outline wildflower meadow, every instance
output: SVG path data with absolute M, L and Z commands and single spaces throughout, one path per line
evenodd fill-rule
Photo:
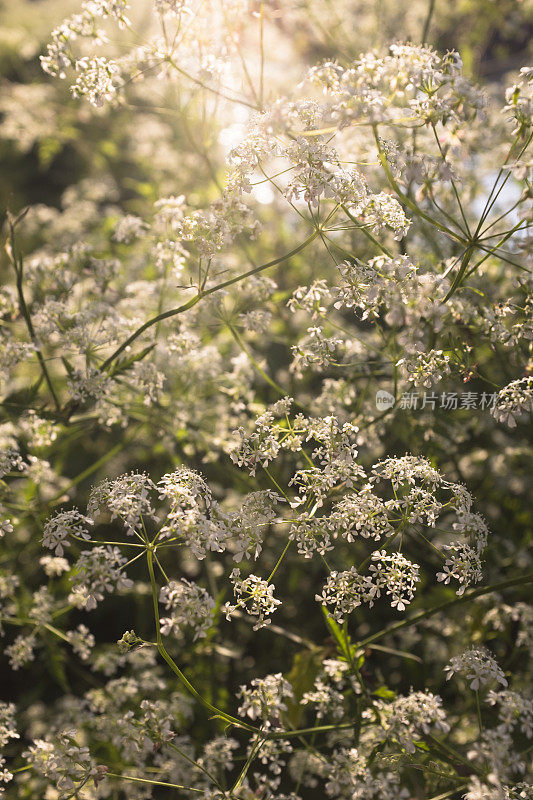
M 0 267 L 0 798 L 18 800 L 533 800 L 531 765 L 533 718 L 529 658 L 533 651 L 533 455 L 530 442 L 533 401 L 533 161 L 532 0 L 126 0 L 3 0 L 0 4 L 0 196 L 2 247 Z

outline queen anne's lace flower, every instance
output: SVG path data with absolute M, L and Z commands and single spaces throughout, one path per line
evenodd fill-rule
M 528 738 L 533 738 L 533 700 L 518 692 L 503 689 L 496 691 L 490 690 L 487 696 L 487 700 L 490 705 L 498 707 L 498 715 L 500 723 L 508 732 L 512 732 L 515 727 L 518 727 L 523 734 Z
M 12 644 L 4 649 L 4 653 L 8 657 L 11 668 L 15 671 L 26 665 L 35 659 L 35 652 L 36 638 L 32 635 L 25 635 L 21 634 L 16 636 Z
M 90 550 L 83 551 L 77 561 L 73 581 L 73 587 L 69 599 L 75 606 L 89 610 L 96 608 L 98 602 L 103 600 L 105 594 L 130 588 L 134 583 L 122 573 L 122 567 L 128 561 L 120 552 L 119 547 L 107 546 L 98 546 Z
M 71 536 L 84 540 L 90 539 L 91 537 L 87 530 L 87 526 L 95 524 L 90 517 L 81 514 L 76 508 L 71 510 L 60 512 L 46 522 L 44 527 L 42 541 L 44 547 L 54 550 L 54 554 L 59 557 L 63 556 L 65 547 L 70 547 L 71 543 L 67 538 Z
M 160 530 L 159 536 L 165 538 L 172 535 L 177 536 L 190 547 L 194 555 L 202 560 L 209 551 L 222 552 L 226 549 L 226 541 L 229 535 L 227 515 L 223 513 L 218 504 L 213 500 L 211 492 L 204 478 L 197 472 L 183 467 L 162 477 L 157 486 L 160 499 L 166 501 L 169 507 L 165 523 Z
M 330 521 L 335 530 L 349 542 L 353 542 L 359 537 L 367 539 L 371 538 L 377 541 L 392 534 L 393 528 L 389 520 L 387 505 L 380 497 L 373 493 L 371 484 L 367 484 L 357 493 L 347 494 L 341 501 L 334 506 Z
M 380 718 L 388 739 L 397 741 L 409 753 L 416 752 L 415 741 L 431 733 L 445 732 L 449 731 L 450 727 L 446 720 L 445 713 L 442 708 L 442 701 L 440 697 L 429 692 L 414 692 L 404 697 L 399 697 L 390 704 L 380 703 Z
M 276 505 L 285 500 L 282 496 L 269 490 L 250 492 L 245 498 L 240 508 L 236 511 L 228 514 L 228 527 L 230 531 L 230 539 L 228 539 L 228 546 L 235 551 L 233 558 L 238 562 L 245 558 L 252 558 L 256 561 L 262 550 L 262 541 L 268 527 L 277 518 Z
M 332 615 L 340 624 L 344 621 L 344 617 L 364 602 L 368 603 L 371 608 L 378 591 L 377 587 L 373 583 L 370 577 L 360 575 L 354 566 L 349 569 L 338 573 L 332 570 L 322 590 L 322 594 L 314 596 L 317 601 L 333 608 Z
M 292 20 L 306 14 L 305 29 L 342 33 L 336 14 L 350 26 L 354 3 L 304 0 L 285 18 L 281 3 L 233 0 L 157 0 L 147 5 L 141 33 L 126 19 L 127 0 L 87 0 L 55 31 L 42 64 L 47 73 L 70 79 L 72 93 L 95 106 L 121 105 L 121 115 L 98 115 L 94 135 L 107 131 L 96 161 L 106 170 L 118 118 L 133 183 L 121 168 L 69 187 L 52 207 L 38 206 L 8 226 L 29 225 L 7 248 L 17 276 L 0 293 L 0 370 L 7 400 L 0 427 L 0 535 L 21 551 L 20 566 L 31 570 L 31 533 L 45 505 L 85 488 L 85 477 L 104 462 L 84 463 L 106 445 L 99 432 L 88 449 L 77 455 L 70 436 L 104 427 L 118 444 L 107 453 L 123 464 L 146 461 L 161 479 L 137 471 L 104 480 L 90 492 L 87 514 L 61 510 L 43 525 L 45 586 L 26 585 L 8 572 L 0 577 L 0 618 L 7 638 L 6 657 L 16 670 L 42 655 L 61 685 L 74 654 L 100 675 L 83 694 L 67 694 L 44 715 L 34 703 L 25 710 L 28 767 L 16 765 L 16 793 L 61 799 L 126 794 L 142 799 L 174 786 L 212 800 L 301 800 L 300 793 L 336 800 L 397 800 L 465 793 L 466 800 L 528 800 L 532 787 L 511 781 L 523 772 L 521 737 L 533 734 L 532 704 L 507 686 L 504 672 L 482 647 L 453 658 L 445 673 L 464 675 L 473 689 L 492 686 L 485 699 L 495 709 L 476 721 L 472 703 L 453 698 L 454 728 L 451 735 L 440 697 L 424 690 L 396 696 L 406 677 L 394 667 L 418 639 L 413 627 L 391 626 L 399 641 L 373 645 L 372 610 L 360 609 L 360 626 L 349 626 L 347 616 L 364 603 L 371 609 L 381 596 L 401 613 L 414 598 L 422 566 L 442 560 L 436 579 L 462 592 L 480 581 L 488 528 L 465 487 L 448 481 L 434 466 L 442 460 L 478 484 L 494 433 L 503 459 L 525 457 L 507 430 L 494 430 L 487 415 L 448 414 L 446 434 L 438 405 L 431 430 L 416 415 L 376 414 L 374 391 L 388 386 L 397 402 L 404 382 L 428 388 L 457 368 L 465 380 L 500 380 L 507 368 L 530 375 L 525 345 L 533 338 L 532 298 L 526 270 L 516 281 L 514 268 L 529 264 L 531 163 L 524 147 L 531 127 L 531 69 L 524 69 L 505 97 L 516 138 L 499 173 L 503 126 L 480 127 L 484 96 L 464 77 L 459 54 L 400 42 L 340 63 L 329 61 L 312 69 L 288 99 L 272 91 L 273 72 L 248 62 L 257 41 L 268 51 Z M 54 135 L 55 90 L 50 82 L 0 101 L 0 134 L 20 151 L 35 150 L 44 169 L 88 113 L 67 112 L 67 135 Z M 116 645 L 100 643 L 76 617 L 105 598 L 136 586 L 140 636 L 129 629 Z M 492 629 L 501 641 L 531 646 L 531 612 L 524 602 L 506 607 L 498 597 L 497 607 L 472 615 L 476 641 Z M 283 636 L 298 648 L 293 655 L 276 644 L 287 672 L 255 677 L 269 653 L 214 634 L 220 610 L 243 631 L 281 620 L 258 637 Z M 242 723 L 237 739 L 203 737 L 205 722 L 196 718 L 196 700 L 238 728 L 224 683 L 250 671 L 238 694 Z M 511 426 L 533 405 L 533 378 L 520 378 L 494 395 L 493 416 Z M 296 629 L 320 574 L 327 575 L 317 595 L 331 633 Z M 194 702 L 177 693 L 160 635 L 176 637 L 169 645 Z M 13 708 L 0 704 L 0 746 L 15 738 Z M 492 518 L 503 488 L 520 489 L 520 480 L 489 479 L 495 501 L 486 508 Z M 477 227 L 487 168 L 498 176 Z M 510 261 L 503 266 L 505 227 L 516 219 Z M 420 655 L 436 664 L 442 651 L 421 640 Z M 143 614 L 155 598 L 156 638 Z M 279 385 L 299 393 L 268 405 Z M 508 206 L 503 186 L 525 187 Z M 157 596 L 151 558 L 166 581 Z M 229 154 L 225 183 L 219 158 L 241 136 Z M 411 435 L 413 452 L 431 454 L 396 456 Z M 159 102 L 172 97 L 172 115 L 160 115 Z M 226 582 L 234 590 L 232 600 L 219 609 Z M 130 98 L 141 110 L 129 130 Z M 299 569 L 298 603 L 275 597 L 293 594 Z M 459 627 L 452 608 L 443 633 Z M 260 209 L 267 228 L 259 245 L 251 244 L 261 231 Z M 151 90 L 171 76 L 171 92 Z M 153 212 L 142 210 L 160 186 Z M 0 783 L 11 778 L 0 756 Z M 43 119 L 25 107 L 45 104 Z M 502 345 L 509 364 L 492 359 Z M 35 243 L 39 249 L 24 259 L 22 249 Z M 516 564 L 525 565 L 528 555 L 517 549 Z M 226 456 L 251 475 L 239 475 Z M 183 649 L 193 639 L 194 659 Z M 181 185 L 188 196 L 168 193 Z
M 173 581 L 162 587 L 159 597 L 159 601 L 164 604 L 166 609 L 171 611 L 171 615 L 160 619 L 162 634 L 183 637 L 183 628 L 190 627 L 194 633 L 194 640 L 205 637 L 212 623 L 215 603 L 206 590 L 196 584 L 185 579 L 178 581 Z
M 150 495 L 155 486 L 149 476 L 144 473 L 130 473 L 119 477 L 113 480 L 106 480 L 94 487 L 91 491 L 87 508 L 89 514 L 93 516 L 106 510 L 111 513 L 111 519 L 120 518 L 125 526 L 127 535 L 131 535 L 143 529 L 143 518 L 155 518 L 155 513 L 152 506 Z
M 532 126 L 533 104 L 533 67 L 523 67 L 520 71 L 520 80 L 515 84 L 506 90 L 506 98 L 507 104 L 502 111 L 511 113 L 510 119 L 514 119 L 516 123 L 515 127 L 513 131 L 513 135 L 520 133 L 524 134 Z
M 393 553 L 388 555 L 385 550 L 373 552 L 372 561 L 369 569 L 372 574 L 372 581 L 376 589 L 376 596 L 379 596 L 382 589 L 392 597 L 391 606 L 399 611 L 405 610 L 406 605 L 410 603 L 414 596 L 415 585 L 419 580 L 419 566 L 405 558 L 401 553 Z
M 240 687 L 239 696 L 243 701 L 238 711 L 241 716 L 247 716 L 251 719 L 274 720 L 278 720 L 281 713 L 287 710 L 287 700 L 291 700 L 294 694 L 290 683 L 282 677 L 281 672 L 260 678 L 253 679 L 248 688 L 245 684 Z
M 457 52 L 450 52 L 442 57 L 429 47 L 397 43 L 390 46 L 388 55 L 380 57 L 374 51 L 364 54 L 352 65 L 346 69 L 331 61 L 310 70 L 309 79 L 323 88 L 330 100 L 330 115 L 339 124 L 349 124 L 364 117 L 370 122 L 400 122 L 413 115 L 427 123 L 455 121 L 467 119 L 481 112 L 485 103 L 482 94 L 469 84 L 461 74 L 462 62 Z
M 533 411 L 533 377 L 527 377 L 512 382 L 506 386 L 499 392 L 495 403 L 491 411 L 492 415 L 500 422 L 504 422 L 511 427 L 516 427 L 517 421 L 524 417 L 529 412 Z
M 115 227 L 113 235 L 113 239 L 118 242 L 128 244 L 143 235 L 147 226 L 141 218 L 135 215 L 127 214 L 120 218 Z
M 295 290 L 286 305 L 294 312 L 300 309 L 305 311 L 314 318 L 324 315 L 327 309 L 323 304 L 331 298 L 330 288 L 325 280 L 318 280 L 313 282 L 310 286 L 302 286 Z
M 53 782 L 59 791 L 61 798 L 65 798 L 75 790 L 76 784 L 81 783 L 84 779 L 97 776 L 97 769 L 87 747 L 79 745 L 76 740 L 77 730 L 67 730 L 47 739 L 36 739 L 24 755 L 37 771 Z
M 503 672 L 491 654 L 485 649 L 474 649 L 466 650 L 463 654 L 452 658 L 449 665 L 445 667 L 448 681 L 455 674 L 463 675 L 470 683 L 470 688 L 476 691 L 495 680 L 504 687 L 508 685 Z
M 14 447 L 0 448 L 0 479 L 2 478 L 10 472 L 14 470 L 23 471 L 24 467 L 24 462 L 18 451 Z
M 75 68 L 78 76 L 72 88 L 73 95 L 77 97 L 86 97 L 94 107 L 102 107 L 104 103 L 114 100 L 116 93 L 116 82 L 118 78 L 119 69 L 116 63 L 103 57 L 84 57 L 76 61 Z
M 450 356 L 443 354 L 443 350 L 429 350 L 429 351 L 400 359 L 395 366 L 400 366 L 405 380 L 411 382 L 416 386 L 424 386 L 428 388 L 442 380 L 443 376 L 450 372 L 449 362 Z
M 409 795 L 408 791 L 400 788 L 399 775 L 393 771 L 385 772 L 380 770 L 373 774 L 367 765 L 367 760 L 364 754 L 354 747 L 342 747 L 334 750 L 330 763 L 325 771 L 327 780 L 325 786 L 328 797 L 335 798 L 351 798 L 355 800 L 375 800 L 380 797 L 393 797 L 399 800 L 406 800 Z
M 230 576 L 233 585 L 236 604 L 226 603 L 223 610 L 229 620 L 237 609 L 243 608 L 250 614 L 258 618 L 254 626 L 254 631 L 270 624 L 270 615 L 281 605 L 281 601 L 274 597 L 275 586 L 253 574 L 241 579 L 241 570 L 235 567 Z
M 74 653 L 76 653 L 82 661 L 87 661 L 91 655 L 91 651 L 95 644 L 95 637 L 83 623 L 82 623 L 77 626 L 75 630 L 67 631 L 66 637 L 73 649 Z
M 16 730 L 15 717 L 16 709 L 14 704 L 10 703 L 0 702 L 0 750 L 11 740 L 20 738 Z M 12 780 L 13 775 L 5 766 L 6 762 L 4 757 L 0 753 L 0 783 L 8 783 Z M 3 795 L 3 788 L 0 786 L 0 795 Z

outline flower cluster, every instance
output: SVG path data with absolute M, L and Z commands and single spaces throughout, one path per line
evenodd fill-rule
M 430 48 L 408 44 L 392 44 L 387 55 L 381 57 L 374 51 L 363 55 L 351 66 L 346 69 L 335 63 L 327 62 L 311 70 L 309 78 L 327 93 L 330 117 L 338 124 L 350 124 L 363 118 L 372 123 L 380 122 L 414 124 L 418 121 L 444 124 L 470 118 L 483 110 L 485 103 L 484 96 L 462 76 L 462 63 L 458 52 L 449 52 L 442 57 Z
M 110 513 L 112 520 L 118 517 L 122 521 L 129 536 L 143 529 L 143 517 L 149 518 L 155 516 L 151 503 L 150 494 L 155 487 L 150 478 L 145 473 L 132 473 L 118 477 L 113 481 L 106 480 L 94 487 L 91 492 L 87 508 L 89 514 L 95 516 L 105 510 Z
M 245 685 L 240 686 L 239 697 L 243 700 L 238 712 L 242 716 L 248 716 L 251 720 L 261 719 L 265 722 L 277 723 L 282 712 L 287 711 L 287 701 L 293 699 L 293 690 L 289 682 L 283 678 L 281 672 L 252 680 L 249 687 Z
M 25 669 L 32 689 L 18 709 L 0 702 L 0 796 L 60 800 L 126 796 L 146 800 L 167 790 L 212 800 L 373 800 L 463 796 L 464 800 L 524 800 L 533 796 L 526 774 L 527 742 L 533 734 L 533 707 L 526 694 L 526 654 L 533 649 L 533 614 L 523 595 L 531 580 L 526 498 L 528 454 L 517 426 L 533 408 L 531 241 L 531 68 L 484 92 L 467 79 L 486 55 L 521 46 L 525 3 L 495 3 L 474 36 L 466 30 L 472 3 L 448 6 L 414 0 L 407 11 L 383 0 L 378 20 L 369 2 L 302 0 L 295 4 L 218 0 L 81 0 L 79 8 L 51 33 L 41 84 L 33 69 L 40 35 L 26 42 L 2 20 L 0 152 L 9 161 L 3 173 L 6 195 L 25 199 L 27 166 L 40 168 L 39 203 L 6 218 L 5 278 L 0 294 L 0 536 L 5 547 L 0 572 L 0 632 L 12 670 Z M 470 54 L 466 71 L 456 50 L 440 54 L 429 43 L 439 36 Z M 405 38 L 356 56 L 368 41 L 390 42 L 391 34 Z M 476 693 L 446 690 L 455 674 Z M 420 414 L 397 413 L 417 408 L 418 387 L 426 387 Z M 316 53 L 329 53 L 324 63 L 306 61 Z M 462 481 L 479 488 L 476 503 Z M 496 583 L 478 588 L 487 572 Z
M 533 411 L 533 377 L 526 377 L 510 383 L 499 392 L 495 403 L 491 411 L 492 415 L 500 422 L 504 422 L 511 427 L 515 427 L 518 420 L 522 419 L 529 412 Z
M 67 797 L 69 792 L 76 791 L 76 785 L 98 775 L 98 769 L 87 747 L 79 745 L 76 739 L 77 730 L 66 730 L 56 736 L 45 739 L 36 739 L 25 754 L 32 766 L 45 777 L 54 782 L 62 797 Z
M 0 705 L 0 748 L 3 748 L 10 740 L 19 738 L 15 725 L 15 714 L 16 710 L 14 704 L 2 702 Z M 0 753 L 0 783 L 7 783 L 12 780 L 13 776 L 5 766 L 5 758 Z M 0 794 L 2 794 L 2 789 L 0 786 Z
M 435 734 L 441 731 L 445 733 L 449 731 L 450 726 L 446 720 L 441 698 L 429 692 L 414 692 L 404 697 L 399 697 L 389 704 L 380 703 L 381 719 L 387 738 L 396 740 L 407 752 L 412 753 L 416 752 L 415 742 L 431 733 Z
M 70 547 L 71 543 L 67 538 L 72 536 L 82 540 L 90 539 L 91 537 L 87 530 L 87 526 L 95 524 L 91 518 L 81 514 L 76 508 L 71 510 L 60 512 L 46 522 L 44 527 L 42 540 L 43 546 L 54 551 L 54 555 L 59 557 L 63 556 L 65 547 Z
M 118 547 L 101 545 L 89 550 L 82 551 L 76 563 L 72 589 L 69 599 L 76 607 L 92 610 L 104 599 L 105 594 L 132 588 L 133 582 L 123 574 L 123 567 L 128 560 L 122 556 Z
M 241 569 L 235 568 L 232 572 L 230 578 L 232 582 L 234 594 L 237 601 L 235 605 L 228 603 L 222 608 L 229 620 L 238 608 L 245 608 L 250 615 L 258 617 L 253 629 L 256 630 L 270 624 L 270 616 L 282 602 L 274 597 L 275 586 L 257 576 L 252 574 L 245 578 L 241 578 Z
M 445 669 L 448 681 L 455 674 L 463 675 L 470 683 L 470 688 L 476 691 L 482 687 L 494 681 L 506 687 L 507 683 L 503 672 L 491 654 L 484 648 L 482 649 L 471 649 L 466 651 L 460 655 L 453 658 Z
M 161 632 L 165 635 L 171 635 L 183 637 L 183 628 L 189 626 L 194 632 L 194 640 L 205 637 L 211 624 L 215 607 L 215 602 L 203 588 L 183 578 L 181 581 L 172 581 L 162 587 L 159 597 L 159 601 L 164 604 L 166 609 L 171 611 L 171 616 L 161 618 Z

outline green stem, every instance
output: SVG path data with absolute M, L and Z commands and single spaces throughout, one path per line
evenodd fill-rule
M 147 560 L 150 579 L 155 620 L 156 625 L 157 647 L 160 654 L 180 681 L 185 687 L 202 705 L 229 724 L 242 728 L 254 733 L 259 733 L 258 729 L 224 712 L 213 705 L 199 693 L 179 668 L 166 650 L 162 640 L 160 625 L 157 588 L 154 571 L 153 560 L 153 547 L 150 545 L 147 549 Z
M 9 214 L 8 220 L 10 231 L 11 254 L 11 259 L 16 275 L 16 285 L 19 304 L 19 309 L 25 321 L 26 326 L 32 342 L 44 377 L 53 400 L 56 410 L 60 412 L 61 406 L 57 396 L 41 350 L 38 341 L 30 314 L 25 299 L 23 289 L 23 260 L 20 256 L 17 265 L 17 258 L 15 240 L 15 223 Z
M 479 731 L 481 735 L 483 732 L 483 725 L 481 711 L 479 692 L 479 690 L 475 690 L 476 707 L 477 713 Z
M 433 14 L 435 5 L 435 0 L 429 0 L 428 10 L 425 21 L 422 36 L 422 46 L 426 43 Z
M 442 232 L 465 245 L 468 245 L 464 239 L 449 228 L 436 220 L 424 212 L 406 195 L 402 192 L 391 171 L 384 152 L 381 146 L 378 133 L 378 128 L 375 123 L 372 127 L 380 161 L 391 187 L 403 204 L 411 210 L 418 216 L 424 219 Z
M 533 582 L 533 572 L 520 577 L 510 579 L 496 583 L 486 587 L 482 587 L 465 594 L 452 600 L 441 603 L 429 609 L 404 620 L 400 621 L 369 636 L 357 643 L 357 648 L 363 647 L 387 635 L 392 634 L 405 627 L 409 627 L 442 611 L 468 602 L 486 594 L 515 586 L 523 585 Z
M 451 798 L 457 793 L 468 787 L 467 782 L 446 792 L 437 796 L 430 798 L 430 800 L 448 800 L 448 798 Z
M 323 733 L 340 730 L 354 729 L 355 724 L 354 720 L 350 722 L 319 726 L 295 730 L 283 731 L 275 731 L 265 732 L 265 737 L 269 739 L 291 738 L 319 733 Z
M 168 310 L 148 320 L 142 325 L 109 356 L 100 367 L 100 371 L 105 371 L 120 354 L 127 348 L 146 330 L 161 321 L 180 314 L 192 308 L 205 297 L 249 277 L 289 259 L 303 250 L 320 234 L 315 230 L 307 239 L 287 254 L 251 269 L 246 272 L 218 284 L 204 291 L 198 293 L 188 301 L 179 307 Z
M 270 583 L 282 561 L 292 542 L 290 539 L 286 544 L 279 558 L 272 571 L 267 579 L 267 583 Z
M 351 221 L 358 225 L 359 228 L 367 238 L 371 241 L 377 246 L 379 250 L 390 258 L 394 258 L 394 254 L 373 236 L 364 225 L 359 226 L 356 218 L 352 215 L 344 203 L 341 208 Z M 336 247 L 338 246 L 334 243 L 333 243 Z
M 106 772 L 105 777 L 117 778 L 123 780 L 133 781 L 134 782 L 176 789 L 184 789 L 191 792 L 200 793 L 204 793 L 204 790 L 194 788 L 176 784 L 131 776 L 118 774 L 111 772 Z
M 242 786 L 247 773 L 261 746 L 265 740 L 264 736 L 259 735 L 251 750 L 250 754 L 247 759 L 244 765 L 231 790 L 231 795 Z

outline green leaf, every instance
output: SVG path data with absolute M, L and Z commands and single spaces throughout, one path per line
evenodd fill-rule
M 389 689 L 385 686 L 382 686 L 372 692 L 373 695 L 385 700 L 394 700 L 397 696 L 396 692 Z
M 294 695 L 294 699 L 288 703 L 288 717 L 290 722 L 295 728 L 299 727 L 303 712 L 300 702 L 305 692 L 309 691 L 313 688 L 315 679 L 322 667 L 323 655 L 323 651 L 317 648 L 316 650 L 311 650 L 307 649 L 299 652 L 294 656 L 292 668 L 289 673 L 285 676 L 293 688 Z

